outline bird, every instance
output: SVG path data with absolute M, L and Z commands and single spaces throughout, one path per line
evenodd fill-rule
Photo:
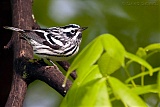
M 37 55 L 37 56 L 41 58 L 45 58 L 54 61 L 66 61 L 73 57 L 74 55 L 78 53 L 79 49 L 82 39 L 82 32 L 88 28 L 89 27 L 80 27 L 79 25 L 75 24 L 70 24 L 68 25 L 57 27 L 43 28 L 30 30 L 26 30 L 14 27 L 4 26 L 5 29 L 8 29 L 14 31 L 19 32 L 23 38 L 27 40 L 29 44 L 33 47 L 33 53 Z

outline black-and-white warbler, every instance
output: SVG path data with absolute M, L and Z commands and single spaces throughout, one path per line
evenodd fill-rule
M 46 58 L 55 61 L 61 61 L 70 59 L 70 58 L 78 52 L 79 48 L 82 38 L 82 31 L 83 31 L 88 28 L 86 27 L 81 27 L 78 25 L 74 24 L 70 24 L 65 26 L 59 27 L 53 27 L 44 29 L 32 30 L 25 30 L 18 28 L 5 26 L 4 28 L 7 29 L 11 30 L 16 31 L 22 34 L 23 37 L 32 45 L 34 54 L 36 54 L 40 57 L 42 58 Z

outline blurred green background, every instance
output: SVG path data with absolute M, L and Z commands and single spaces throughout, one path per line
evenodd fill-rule
M 73 23 L 78 24 L 81 26 L 87 26 L 88 28 L 83 34 L 83 40 L 81 46 L 80 51 L 91 41 L 98 36 L 104 33 L 109 33 L 117 37 L 124 46 L 128 52 L 136 53 L 138 47 L 144 47 L 152 43 L 160 43 L 160 0 L 33 0 L 33 12 L 38 23 L 42 28 L 56 26 L 61 26 Z M 54 90 L 44 83 L 40 81 L 34 81 L 29 87 L 24 103 L 24 107 L 54 107 L 58 106 L 61 101 L 62 97 Z M 153 67 L 160 66 L 160 53 L 155 54 L 149 61 Z M 120 75 L 125 75 L 124 73 Z M 73 58 L 70 62 L 72 62 Z

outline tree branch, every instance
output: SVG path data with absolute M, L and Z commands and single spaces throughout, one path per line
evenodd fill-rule
M 30 74 L 28 75 L 32 77 L 28 77 L 34 79 L 32 80 L 36 79 L 40 79 L 39 80 L 43 81 L 49 85 L 57 91 L 63 96 L 65 96 L 66 93 L 70 87 L 72 83 L 70 80 L 67 80 L 67 82 L 66 87 L 62 87 L 62 85 L 64 81 L 65 77 L 62 73 L 58 68 L 58 67 L 54 65 L 55 66 L 43 66 L 42 63 L 31 63 L 29 62 L 26 67 L 26 71 L 29 72 L 26 74 Z

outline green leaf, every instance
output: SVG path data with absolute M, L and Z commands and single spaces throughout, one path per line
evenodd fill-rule
M 109 99 L 109 97 L 106 84 L 106 78 L 102 78 L 102 76 L 99 70 L 97 65 L 94 65 L 90 70 L 87 76 L 83 78 L 80 78 L 78 77 L 73 84 L 70 89 L 67 93 L 67 94 L 63 100 L 60 107 L 80 107 L 87 106 L 96 107 L 105 106 L 110 107 L 111 105 Z
M 126 103 L 129 107 L 147 107 L 147 106 L 142 99 L 129 88 L 127 86 L 117 79 L 113 77 L 108 77 L 108 80 L 111 87 L 115 95 L 116 95 L 124 102 L 122 103 Z
M 147 62 L 141 58 L 135 55 L 128 52 L 126 52 L 125 55 L 128 59 L 132 60 L 142 65 L 148 69 L 150 73 L 151 76 L 153 73 L 153 69 L 151 65 Z
M 121 64 L 118 60 L 117 62 L 117 58 L 113 57 L 111 57 L 106 51 L 100 58 L 98 61 L 99 68 L 102 74 L 102 75 L 106 76 L 111 74 L 121 67 Z
M 97 38 L 95 42 L 94 40 L 94 43 L 88 48 L 90 49 L 86 49 L 88 50 L 82 54 L 79 58 L 81 58 L 79 60 L 80 62 L 78 68 L 80 70 L 77 71 L 77 75 L 82 75 L 87 72 L 85 71 L 91 67 L 91 66 L 95 64 L 103 52 L 103 48 L 101 42 L 101 40 L 100 42 Z
M 74 107 L 75 104 L 78 105 L 77 103 L 78 99 L 81 99 L 82 94 L 83 96 L 85 95 L 83 91 L 84 90 L 80 88 L 87 83 L 93 80 L 95 80 L 102 77 L 102 76 L 99 70 L 97 65 L 94 66 L 93 65 L 90 69 L 90 70 L 87 71 L 85 76 L 83 76 L 83 78 L 79 76 L 78 76 L 67 93 L 65 97 L 62 102 L 61 107 Z
M 86 83 L 96 79 L 98 78 L 102 78 L 103 77 L 99 70 L 99 69 L 98 65 L 95 65 L 91 66 L 89 70 L 85 72 L 86 73 L 82 75 L 78 75 L 78 78 L 75 79 L 77 80 L 73 81 L 79 85 L 77 86 L 79 86 Z M 78 70 L 78 69 L 77 68 L 77 70 Z
M 152 92 L 152 93 L 156 93 L 159 92 L 157 88 L 157 84 L 153 84 L 153 85 L 139 86 L 135 87 L 130 90 L 134 91 L 137 95 L 140 95 Z
M 146 51 L 159 50 L 160 50 L 160 43 L 153 43 L 155 44 L 151 44 L 144 48 Z
M 111 104 L 109 100 L 109 97 L 106 84 L 106 79 L 104 78 L 100 78 L 102 79 L 98 79 L 98 81 L 97 81 L 92 82 L 92 84 L 86 84 L 86 87 L 85 88 L 87 89 L 85 93 L 85 95 L 82 99 L 81 107 L 82 105 L 82 107 L 86 106 L 91 107 L 103 107 L 101 106 L 111 107 Z
M 104 34 L 100 36 L 100 38 L 102 42 L 103 46 L 105 50 L 108 54 L 109 55 L 114 58 L 116 58 L 117 62 L 118 60 L 122 66 L 124 66 L 124 62 L 125 56 L 124 58 L 125 54 L 125 48 L 123 46 L 119 41 L 119 40 L 112 35 L 110 34 Z

